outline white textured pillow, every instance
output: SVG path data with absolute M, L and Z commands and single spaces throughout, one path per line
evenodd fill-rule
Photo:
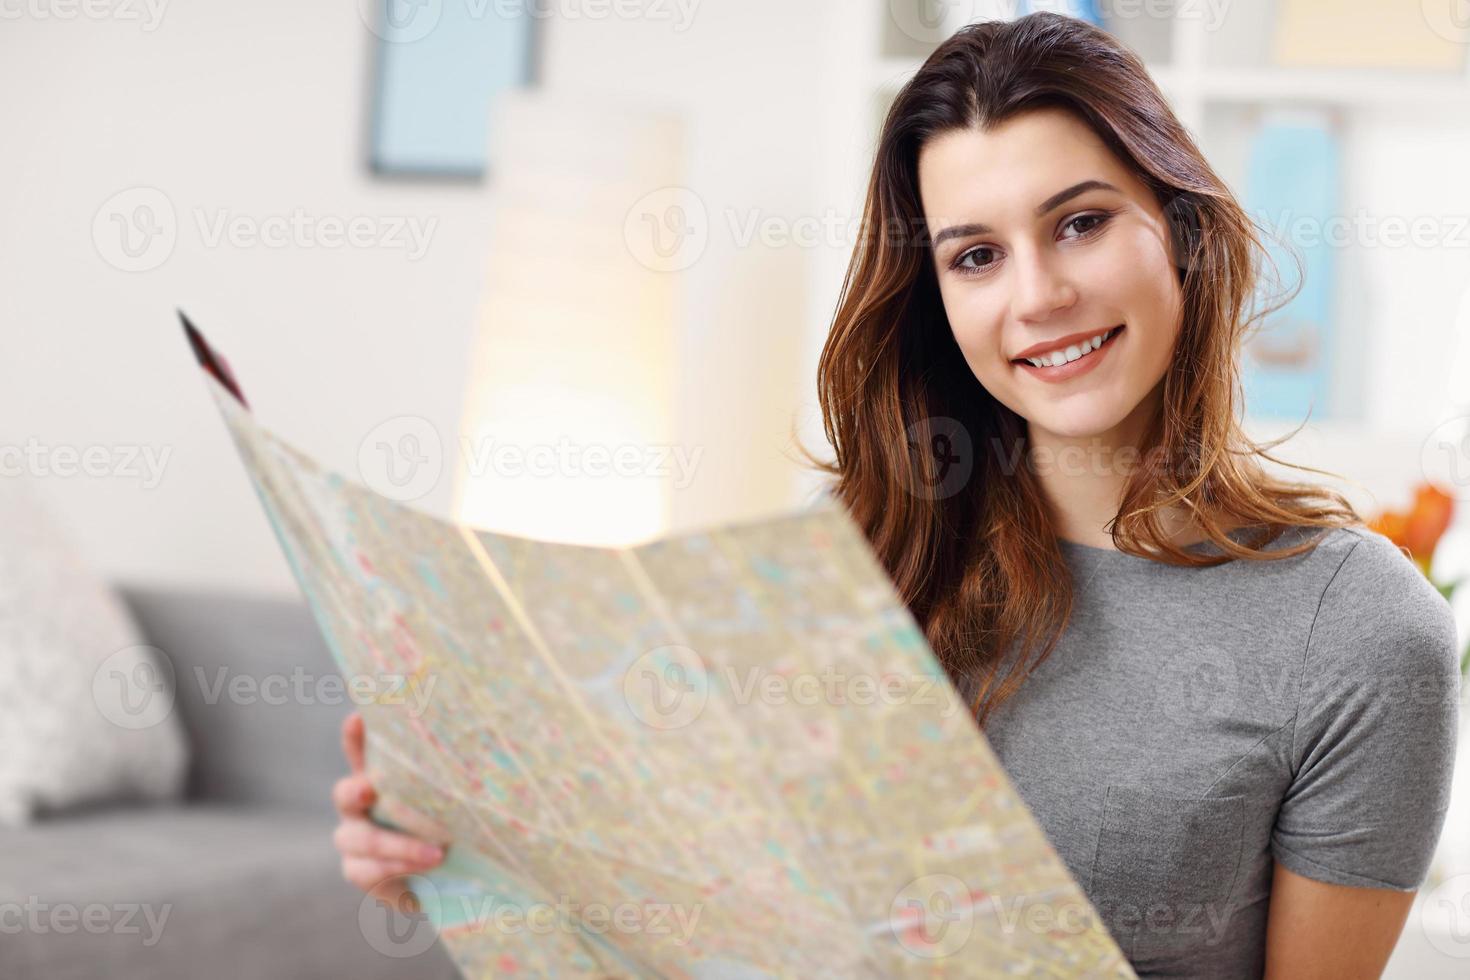
M 188 757 L 186 738 L 173 711 L 173 678 L 166 659 L 145 645 L 121 600 L 86 566 L 45 512 L 33 489 L 15 477 L 0 477 L 0 826 L 18 826 L 32 821 L 38 814 L 104 800 L 157 800 L 181 795 Z

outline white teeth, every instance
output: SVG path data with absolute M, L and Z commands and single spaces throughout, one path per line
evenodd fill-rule
M 1035 367 L 1058 366 L 1075 360 L 1101 346 L 1103 342 L 1115 332 L 1117 328 L 1112 328 L 1085 341 L 1080 345 L 1071 345 L 1064 350 L 1056 351 L 1050 354 L 1026 359 Z

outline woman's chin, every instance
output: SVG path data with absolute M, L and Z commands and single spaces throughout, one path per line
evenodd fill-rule
M 1106 392 L 1093 391 L 1076 393 L 1065 398 L 1065 405 L 1053 404 L 1038 407 L 1034 413 L 1026 415 L 1032 441 L 1057 440 L 1077 441 L 1104 437 L 1115 431 L 1118 424 L 1128 413 L 1117 405 L 1117 399 Z

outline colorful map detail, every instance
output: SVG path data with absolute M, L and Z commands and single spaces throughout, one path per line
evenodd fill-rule
M 205 375 L 290 563 L 350 688 L 363 690 L 369 769 L 380 792 L 374 819 L 449 843 L 445 863 L 411 881 L 424 913 L 465 976 L 733 978 L 908 977 L 1134 977 L 1132 970 L 1014 789 L 856 525 L 832 501 L 780 517 L 679 534 L 627 549 L 580 547 L 489 533 L 437 519 L 330 473 L 257 425 L 249 410 L 212 375 Z

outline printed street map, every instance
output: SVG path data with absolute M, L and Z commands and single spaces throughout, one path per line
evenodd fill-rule
M 375 899 L 364 902 L 364 936 L 393 955 L 413 955 L 439 938 L 466 977 L 1134 977 L 1134 973 L 1012 786 L 854 522 L 833 501 L 784 516 L 669 536 L 631 549 L 580 547 L 491 533 L 440 520 L 328 472 L 257 424 L 227 364 L 185 320 L 191 344 L 293 570 L 366 721 L 368 766 L 380 794 L 374 820 L 449 844 L 444 864 L 408 880 L 429 923 L 407 938 L 369 924 Z

